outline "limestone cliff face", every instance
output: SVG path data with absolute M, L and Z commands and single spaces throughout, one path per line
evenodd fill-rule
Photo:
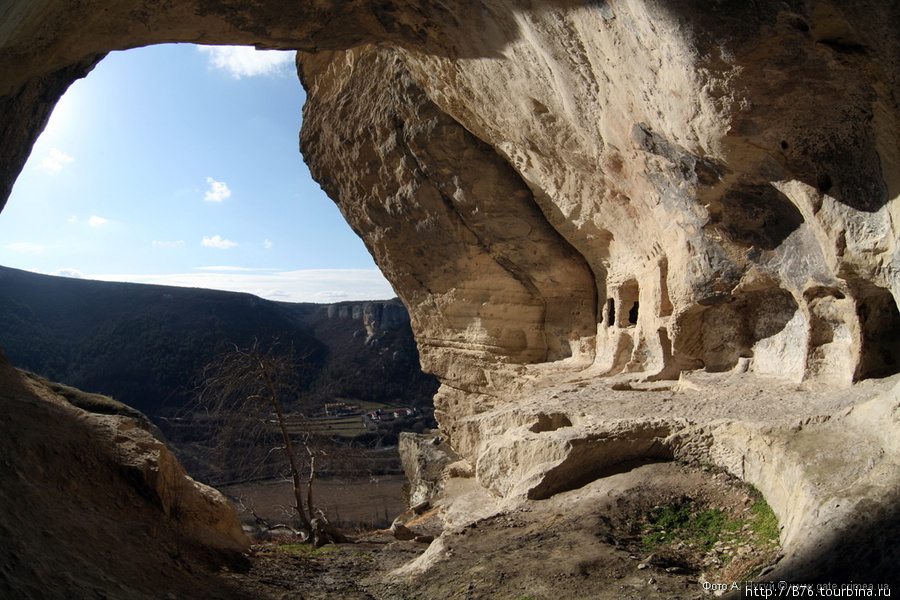
M 313 173 L 339 202 L 349 222 L 360 232 L 410 310 L 426 369 L 440 374 L 450 385 L 469 391 L 482 391 L 493 367 L 511 363 L 525 364 L 585 355 L 584 340 L 595 327 L 596 288 L 587 264 L 547 221 L 526 184 L 500 156 L 445 113 L 424 94 L 394 52 L 363 48 L 343 55 L 353 66 L 345 79 L 316 84 L 317 65 L 327 70 L 335 54 L 307 58 L 305 73 L 310 90 L 303 141 Z M 362 93 L 371 100 L 364 104 L 351 102 Z M 343 117 L 322 122 L 336 110 Z M 341 169 L 330 161 L 343 160 Z
M 840 384 L 897 370 L 898 348 L 896 214 L 898 152 L 896 91 L 897 37 L 886 24 L 897 22 L 896 10 L 820 2 L 732 4 L 625 0 L 605 3 L 491 5 L 426 29 L 425 43 L 300 55 L 300 63 L 309 94 L 301 143 L 311 169 L 364 239 L 412 312 L 426 367 L 444 379 L 445 421 L 488 407 L 523 374 L 540 371 L 509 366 L 556 362 L 555 367 L 579 369 L 590 363 L 594 374 L 632 373 L 663 379 L 691 369 L 725 371 L 739 367 L 798 381 L 814 378 Z
M 409 327 L 410 321 L 409 313 L 401 303 L 394 301 L 358 302 L 349 302 L 333 304 L 328 306 L 327 314 L 329 319 L 351 319 L 355 321 L 361 321 L 364 325 L 368 340 L 374 339 L 379 333 Z

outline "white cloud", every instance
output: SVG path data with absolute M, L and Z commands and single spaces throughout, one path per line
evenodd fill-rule
M 175 248 L 184 246 L 185 244 L 184 240 L 170 241 L 161 241 L 155 240 L 152 242 L 152 246 L 158 248 Z
M 97 215 L 92 215 L 86 221 L 89 226 L 97 228 L 102 227 L 109 224 L 109 220 L 105 218 L 101 217 Z M 76 224 L 84 222 L 76 215 L 71 215 L 67 220 L 67 223 Z
M 25 242 L 20 242 L 18 243 L 10 243 L 4 246 L 5 248 L 16 253 L 35 254 L 42 253 L 46 248 L 45 246 L 37 244 Z
M 265 239 L 263 245 L 265 249 L 270 249 L 275 245 L 269 239 Z
M 217 181 L 208 176 L 206 180 L 210 187 L 205 194 L 204 200 L 208 202 L 221 202 L 230 197 L 232 192 L 228 187 L 226 183 Z
M 215 266 L 197 267 L 196 270 L 207 271 L 234 272 L 258 272 L 275 271 L 278 269 L 262 268 L 254 268 L 230 266 L 220 265 L 222 266 Z
M 325 303 L 331 303 L 348 300 L 348 293 L 343 291 L 324 291 L 316 294 L 317 301 Z
M 199 50 L 208 54 L 210 66 L 227 71 L 233 78 L 238 79 L 245 77 L 283 75 L 293 71 L 295 52 L 291 51 L 261 51 L 251 47 L 239 46 L 198 46 Z
M 291 301 L 291 294 L 285 290 L 275 289 L 270 291 L 266 297 L 267 299 L 279 301 Z
M 52 275 L 71 278 L 84 279 L 85 277 L 84 273 L 77 269 L 71 268 L 63 268 L 51 273 Z
M 263 298 L 281 301 L 325 303 L 343 300 L 383 300 L 395 297 L 393 289 L 377 269 L 331 269 L 288 271 L 254 270 L 220 267 L 204 267 L 201 272 L 154 275 L 90 275 L 94 279 L 213 289 L 250 293 Z
M 212 237 L 204 237 L 201 244 L 205 247 L 220 249 L 228 249 L 237 245 L 238 244 L 230 240 L 221 238 L 218 234 Z
M 72 162 L 76 159 L 57 148 L 52 148 L 48 156 L 44 157 L 36 167 L 40 169 L 49 172 L 58 172 L 62 170 L 65 164 Z

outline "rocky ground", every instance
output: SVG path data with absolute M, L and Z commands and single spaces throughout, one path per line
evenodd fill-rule
M 622 472 L 544 501 L 527 502 L 455 528 L 430 544 L 396 540 L 387 530 L 359 534 L 356 543 L 314 549 L 283 538 L 255 544 L 248 572 L 224 574 L 234 585 L 260 598 L 299 599 L 334 598 L 392 600 L 508 599 L 593 598 L 601 599 L 692 598 L 714 597 L 703 585 L 738 582 L 758 574 L 778 559 L 778 545 L 765 532 L 766 524 L 757 517 L 757 494 L 736 480 L 711 468 L 696 468 L 672 463 L 628 464 Z M 455 516 L 435 508 L 409 523 L 410 528 L 421 533 L 438 533 L 444 520 Z M 711 528 L 697 523 L 712 516 Z

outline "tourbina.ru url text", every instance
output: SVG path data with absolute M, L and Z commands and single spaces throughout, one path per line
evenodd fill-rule
M 705 591 L 722 593 L 733 592 L 739 592 L 742 599 L 759 598 L 765 599 L 773 598 L 891 598 L 891 590 L 889 584 L 867 583 L 817 583 L 813 584 L 793 583 L 782 581 L 773 582 L 731 583 L 732 584 L 703 582 L 701 585 Z

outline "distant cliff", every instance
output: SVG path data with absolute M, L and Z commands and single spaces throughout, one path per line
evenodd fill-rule
M 368 334 L 367 341 L 371 341 L 380 333 L 396 329 L 404 329 L 410 327 L 410 320 L 409 313 L 402 304 L 397 301 L 391 302 L 352 302 L 328 305 L 328 319 L 340 318 L 361 321 L 364 325 Z
M 46 276 L 0 267 L 0 346 L 14 365 L 80 388 L 109 395 L 152 416 L 180 407 L 190 397 L 197 371 L 228 344 L 248 345 L 253 339 L 276 338 L 293 346 L 311 368 L 305 384 L 311 401 L 321 404 L 336 396 L 416 406 L 429 405 L 437 386 L 435 378 L 422 373 L 406 310 L 398 301 L 372 302 L 348 302 L 335 305 L 276 303 L 245 294 L 196 289 L 93 281 Z

